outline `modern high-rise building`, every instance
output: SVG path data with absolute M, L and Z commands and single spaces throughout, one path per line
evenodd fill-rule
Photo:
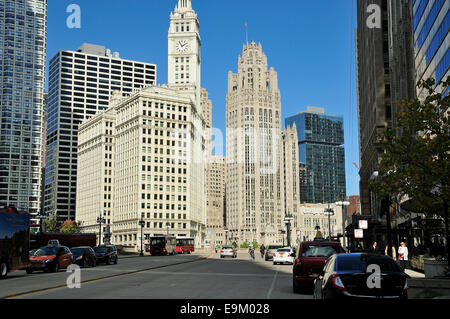
M 450 43 L 450 36 L 448 32 L 450 28 L 450 0 L 413 0 L 413 19 L 414 41 L 414 54 L 416 74 L 416 82 L 427 79 L 431 77 L 435 79 L 437 83 L 449 76 L 450 58 L 450 53 L 449 49 Z M 419 98 L 423 98 L 425 93 L 422 89 L 418 89 L 417 93 Z
M 45 213 L 56 217 L 61 220 L 75 217 L 77 164 L 78 128 L 81 122 L 108 108 L 111 95 L 114 90 L 121 91 L 123 96 L 128 96 L 138 89 L 156 84 L 156 65 L 148 63 L 122 59 L 117 52 L 111 53 L 111 51 L 102 46 L 84 43 L 77 51 L 60 50 L 50 61 L 49 76 L 47 140 L 47 147 L 44 198 Z
M 43 131 L 43 117 L 45 78 L 47 24 L 47 0 L 1 0 L 0 5 L 0 118 L 1 123 L 0 140 L 0 204 L 5 205 L 11 205 L 28 212 L 33 216 L 40 213 L 41 191 L 41 174 Z
M 396 124 L 396 115 L 399 109 L 398 100 L 416 97 L 414 64 L 412 2 L 408 0 L 358 0 L 357 5 L 357 20 L 356 49 L 358 104 L 359 139 L 360 161 L 360 194 L 362 215 L 370 214 L 381 219 L 383 217 L 380 211 L 380 200 L 375 193 L 369 190 L 369 181 L 377 175 L 380 154 L 376 147 L 377 135 Z M 366 21 L 373 18 L 368 10 L 369 5 L 376 5 L 381 11 L 381 21 L 379 29 Z M 416 3 L 427 3 L 432 1 L 424 0 L 416 0 Z
M 283 142 L 281 128 L 281 107 L 280 92 L 278 88 L 277 74 L 273 68 L 268 69 L 267 58 L 263 52 L 261 44 L 252 43 L 244 44 L 242 55 L 238 59 L 238 70 L 236 74 L 230 71 L 228 77 L 228 90 L 226 102 L 226 117 L 227 137 L 226 141 L 227 173 L 226 202 L 226 216 L 229 238 L 235 242 L 254 241 L 266 244 L 274 243 L 280 239 L 280 230 L 285 229 L 284 219 L 286 214 L 285 196 L 285 179 L 283 167 Z
M 308 107 L 306 111 L 302 111 L 296 115 L 286 118 L 285 122 L 286 126 L 295 124 L 297 128 L 298 140 L 299 161 L 304 164 L 305 168 L 300 175 L 300 199 L 302 203 L 333 203 L 346 196 L 345 161 L 343 118 L 339 116 L 326 115 L 323 108 Z

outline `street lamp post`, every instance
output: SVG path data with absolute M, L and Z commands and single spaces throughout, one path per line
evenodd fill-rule
M 285 225 L 286 223 L 287 233 L 287 246 L 290 247 L 291 243 L 290 241 L 291 237 L 290 232 L 291 220 L 293 220 L 293 218 L 289 213 L 284 219 Z
M 329 232 L 329 236 L 328 236 L 331 241 L 331 228 L 330 217 L 334 215 L 334 211 L 331 207 L 330 209 L 330 205 L 328 203 L 328 208 L 326 208 L 324 212 L 325 212 L 326 215 L 328 215 L 328 224 Z
M 349 206 L 350 204 L 350 202 L 349 201 L 345 201 L 345 196 L 342 196 L 342 200 L 337 202 L 336 201 L 336 205 L 340 205 L 342 207 L 342 211 L 343 225 L 344 223 L 344 206 Z M 345 235 L 344 224 L 343 227 L 342 231 L 343 237 L 343 241 L 345 241 L 345 238 L 344 233 Z M 346 246 L 345 244 L 344 242 L 344 246 Z
M 283 230 L 280 230 L 280 232 L 282 236 L 283 248 L 285 246 L 284 243 L 285 243 L 284 240 L 284 234 L 287 232 Z
M 99 247 L 101 244 L 101 227 L 102 223 L 106 223 L 105 217 L 104 219 L 101 215 L 97 218 L 97 223 L 99 223 Z
M 40 233 L 41 235 L 43 231 L 42 224 L 44 219 L 48 219 L 49 217 L 45 215 L 39 215 L 35 217 L 40 220 Z
M 228 245 L 228 239 L 226 238 L 228 238 L 227 235 L 227 234 L 229 230 L 226 228 L 224 228 L 225 236 L 225 242 L 226 240 L 225 245 Z
M 141 218 L 140 222 L 139 220 L 139 224 L 141 227 L 141 243 L 140 256 L 144 256 L 143 251 L 143 229 L 145 225 L 145 221 Z

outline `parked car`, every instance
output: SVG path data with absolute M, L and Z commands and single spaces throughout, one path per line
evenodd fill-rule
M 71 252 L 73 256 L 73 263 L 85 268 L 86 267 L 90 266 L 91 267 L 95 267 L 97 263 L 96 258 L 96 256 L 94 250 L 90 247 L 75 247 L 70 249 Z
M 108 265 L 112 263 L 117 264 L 118 262 L 118 256 L 116 247 L 113 245 L 101 245 L 93 248 L 96 258 L 96 263 L 104 263 Z
M 298 293 L 304 289 L 308 289 L 312 290 L 314 286 L 314 281 L 320 274 L 328 258 L 333 255 L 339 253 L 343 253 L 345 252 L 339 241 L 315 240 L 313 241 L 301 242 L 297 257 L 294 261 L 293 272 L 293 289 L 294 293 Z
M 72 262 L 72 254 L 68 248 L 64 246 L 47 246 L 37 249 L 29 258 L 30 262 L 30 266 L 25 270 L 29 274 L 36 270 L 42 270 L 46 272 L 57 272 L 61 269 L 67 268 Z
M 285 247 L 283 248 L 279 248 L 273 255 L 273 264 L 275 265 L 280 263 L 283 264 L 287 263 L 292 264 L 294 263 L 295 255 L 293 248 L 289 247 Z
M 273 255 L 279 248 L 283 248 L 283 246 L 281 245 L 269 245 L 265 252 L 265 259 L 266 261 L 273 260 Z
M 403 272 L 395 261 L 390 256 L 364 253 L 354 253 L 350 254 L 339 254 L 331 256 L 320 275 L 315 281 L 314 294 L 315 299 L 361 298 L 362 299 L 373 298 L 408 299 L 407 275 Z M 379 287 L 375 281 L 371 281 L 368 277 L 373 274 L 373 269 L 366 269 L 371 265 L 379 265 L 380 273 Z M 368 286 L 368 281 L 372 283 L 372 287 Z
M 229 246 L 225 246 L 221 248 L 220 253 L 220 257 L 222 258 L 229 257 L 233 258 L 237 258 L 237 250 L 233 247 Z

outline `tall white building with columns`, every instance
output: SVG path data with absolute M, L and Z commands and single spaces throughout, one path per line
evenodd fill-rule
M 105 190 L 111 190 L 111 197 L 112 243 L 140 249 L 141 235 L 140 220 L 144 221 L 142 241 L 147 241 L 149 237 L 168 233 L 179 236 L 194 237 L 196 247 L 203 247 L 206 237 L 206 206 L 205 121 L 201 107 L 200 56 L 201 48 L 198 19 L 190 0 L 180 0 L 170 16 L 170 26 L 168 34 L 168 85 L 152 86 L 134 92 L 130 96 L 122 98 L 120 93 L 114 93 L 110 103 L 109 109 L 84 122 L 80 131 L 79 138 L 82 143 L 79 149 L 80 161 L 85 160 L 78 171 L 77 200 L 77 221 L 81 221 L 86 229 L 90 229 L 98 214 L 99 203 L 92 202 L 103 197 Z M 102 142 L 98 140 L 102 130 L 98 125 L 98 121 L 112 123 L 111 133 L 112 155 L 111 162 L 103 163 L 105 172 L 112 170 L 111 174 L 102 178 L 102 183 L 91 184 L 86 175 L 92 172 L 92 166 L 100 163 L 90 163 L 89 156 L 95 156 L 99 161 L 104 154 L 99 155 L 100 150 L 89 145 Z

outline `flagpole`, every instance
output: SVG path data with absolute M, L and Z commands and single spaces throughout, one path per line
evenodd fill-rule
M 248 45 L 248 24 L 249 23 L 245 22 L 246 36 L 246 42 Z

